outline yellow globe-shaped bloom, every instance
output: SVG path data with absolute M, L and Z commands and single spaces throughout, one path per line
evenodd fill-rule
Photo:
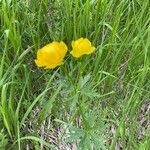
M 81 57 L 81 56 L 86 54 L 86 55 L 90 54 L 94 52 L 95 48 L 96 47 L 92 46 L 91 42 L 86 38 L 81 38 L 75 41 L 72 41 L 72 48 L 73 48 L 71 52 L 69 52 L 73 55 L 72 56 L 77 58 Z
M 56 67 L 61 65 L 66 54 L 68 48 L 67 47 L 65 43 L 63 42 L 53 42 L 49 44 L 38 50 L 37 55 L 37 60 L 36 58 L 35 62 L 38 67 L 44 67 L 46 69 L 52 69 Z

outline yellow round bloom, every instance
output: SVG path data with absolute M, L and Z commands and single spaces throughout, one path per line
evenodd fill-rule
M 45 67 L 45 69 L 52 69 L 56 67 L 61 65 L 66 54 L 68 48 L 67 47 L 65 43 L 63 42 L 53 42 L 49 44 L 38 50 L 37 55 L 37 60 L 36 58 L 35 62 L 38 67 Z
M 75 41 L 72 41 L 72 46 L 73 50 L 70 52 L 74 58 L 75 57 L 78 58 L 85 54 L 87 55 L 93 53 L 95 49 L 94 45 L 93 47 L 90 41 L 86 38 L 81 38 Z

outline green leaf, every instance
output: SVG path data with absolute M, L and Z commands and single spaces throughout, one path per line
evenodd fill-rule
M 49 112 L 51 109 L 55 100 L 56 100 L 56 97 L 60 91 L 62 87 L 62 85 L 60 85 L 57 89 L 54 94 L 44 105 L 42 109 L 39 114 L 38 119 L 39 122 L 42 122 L 47 116 L 47 115 L 51 114 Z

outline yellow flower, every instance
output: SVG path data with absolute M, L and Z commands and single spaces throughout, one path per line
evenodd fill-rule
M 67 51 L 67 47 L 65 43 L 63 42 L 53 42 L 49 44 L 38 50 L 37 55 L 37 60 L 36 58 L 35 62 L 38 67 L 45 67 L 47 69 L 52 69 L 56 67 L 61 65 L 65 56 Z
M 78 58 L 85 54 L 87 55 L 92 53 L 93 51 L 94 53 L 95 48 L 96 47 L 92 46 L 90 41 L 86 38 L 81 38 L 75 41 L 72 41 L 72 46 L 73 50 L 70 52 L 74 58 L 75 57 Z

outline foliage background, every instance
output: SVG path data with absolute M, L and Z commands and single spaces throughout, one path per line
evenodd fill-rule
M 150 13 L 149 9 L 150 5 L 149 0 L 108 0 L 38 0 L 40 1 L 32 0 L 0 0 L 0 99 L 0 145 L 1 149 L 37 149 L 87 149 L 127 149 L 148 150 L 150 146 L 149 134 L 150 84 Z M 34 59 L 36 56 L 37 49 L 54 40 L 63 41 L 69 45 L 69 50 L 71 50 L 71 41 L 81 37 L 88 37 L 97 48 L 93 55 L 85 56 L 78 60 L 73 59 L 68 53 L 63 66 L 54 70 L 45 70 L 39 69 L 35 66 Z

